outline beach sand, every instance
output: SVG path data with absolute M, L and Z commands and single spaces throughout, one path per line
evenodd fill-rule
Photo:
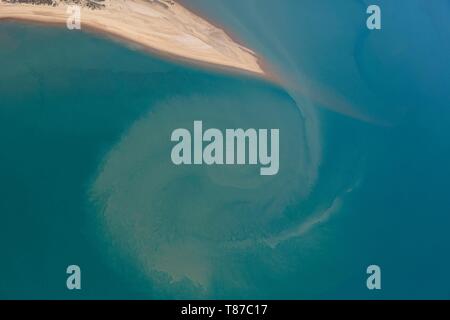
M 172 0 L 106 0 L 101 2 L 105 6 L 99 9 L 91 9 L 85 5 L 81 5 L 81 28 L 98 32 L 126 41 L 150 51 L 189 61 L 230 70 L 238 71 L 266 78 L 271 78 L 260 60 L 253 51 L 236 42 L 222 30 Z M 69 15 L 67 11 L 67 4 L 60 0 L 55 0 L 56 6 L 20 3 L 11 3 L 0 0 L 0 20 L 8 19 L 53 24 L 65 26 Z

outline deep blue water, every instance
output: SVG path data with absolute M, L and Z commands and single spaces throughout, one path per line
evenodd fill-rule
M 204 2 L 197 0 L 182 0 L 189 6 L 228 27 L 277 66 L 277 71 L 283 75 L 286 87 L 301 109 L 314 110 L 320 119 L 322 156 L 318 182 L 308 201 L 320 203 L 328 190 L 338 190 L 338 185 L 357 179 L 357 188 L 347 196 L 339 212 L 323 227 L 330 235 L 332 242 L 322 241 L 321 246 L 327 265 L 322 272 L 325 285 L 318 292 L 317 297 L 390 298 L 449 298 L 450 237 L 448 233 L 450 201 L 448 194 L 450 144 L 448 139 L 450 119 L 450 64 L 448 60 L 450 53 L 450 1 L 342 1 L 338 4 L 334 1 L 250 1 Z M 366 290 L 362 268 L 370 264 L 379 264 L 384 272 L 384 287 L 379 293 Z M 369 4 L 378 4 L 382 11 L 382 31 L 367 31 L 365 10 Z M 308 288 L 321 288 L 315 276 Z M 311 276 L 308 272 L 299 271 L 298 278 Z M 364 120 L 357 124 L 352 118 Z

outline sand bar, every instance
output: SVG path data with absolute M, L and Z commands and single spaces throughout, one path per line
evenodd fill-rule
M 222 30 L 173 1 L 169 0 L 106 0 L 102 1 L 82 0 L 81 9 L 81 28 L 97 31 L 135 44 L 146 49 L 190 61 L 252 74 L 263 77 L 270 77 L 253 51 L 236 42 Z M 54 5 L 21 3 L 12 3 L 5 0 L 0 0 L 0 19 L 11 19 L 54 24 L 65 26 L 69 16 L 67 12 L 68 1 L 60 0 L 53 0 Z M 90 7 L 91 3 L 100 3 L 96 10 Z

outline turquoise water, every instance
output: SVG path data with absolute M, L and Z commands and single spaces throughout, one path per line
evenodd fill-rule
M 223 2 L 183 0 L 187 5 L 226 26 L 269 59 L 285 81 L 284 86 L 306 115 L 318 114 L 322 149 L 321 162 L 317 183 L 306 203 L 320 203 L 327 197 L 339 196 L 339 189 L 354 184 L 354 190 L 346 196 L 340 209 L 317 234 L 330 239 L 320 241 L 320 249 L 309 254 L 323 256 L 321 263 L 315 257 L 308 257 L 306 270 L 301 270 L 302 262 L 298 262 L 299 270 L 291 279 L 300 279 L 311 292 L 293 289 L 290 296 L 316 297 L 337 298 L 449 298 L 450 238 L 448 234 L 450 203 L 446 186 L 450 177 L 449 160 L 450 84 L 450 2 L 445 0 L 429 2 L 419 1 L 332 1 L 296 0 L 279 2 L 271 1 L 229 1 Z M 384 272 L 384 288 L 379 292 L 369 292 L 365 287 L 365 276 L 360 269 L 370 264 L 379 264 Z M 369 4 L 379 4 L 382 10 L 382 31 L 370 32 L 365 27 L 365 10 Z M 322 274 L 322 280 L 318 280 L 311 268 Z M 359 123 L 351 118 L 364 120 Z
M 94 36 L 55 29 L 14 24 L 2 24 L 2 41 L 8 45 L 1 58 L 4 80 L 1 87 L 2 105 L 2 226 L 2 273 L 10 275 L 2 281 L 2 295 L 9 297 L 41 298 L 112 297 L 140 298 L 221 296 L 239 294 L 240 283 L 231 282 L 229 287 L 223 286 L 245 265 L 238 256 L 257 249 L 267 236 L 284 228 L 289 222 L 282 214 L 285 207 L 296 202 L 299 196 L 306 197 L 309 187 L 301 182 L 309 179 L 309 161 L 302 138 L 301 114 L 291 97 L 281 89 L 265 83 L 243 77 L 231 77 L 181 66 L 134 51 Z M 179 127 L 192 127 L 193 121 L 201 119 L 207 127 L 226 128 L 278 128 L 283 132 L 280 141 L 280 161 L 284 162 L 277 176 L 261 177 L 257 168 L 249 166 L 225 167 L 175 167 L 170 160 L 170 132 Z M 78 263 L 83 271 L 83 290 L 78 294 L 65 290 L 65 266 Z M 39 46 L 48 40 L 54 45 L 44 48 Z
M 287 1 L 282 5 L 272 1 L 220 2 L 183 1 L 233 32 L 268 59 L 284 81 L 283 88 L 242 76 L 232 76 L 179 64 L 139 52 L 90 34 L 12 23 L 0 23 L 0 194 L 0 298 L 449 298 L 450 238 L 448 234 L 450 201 L 448 195 L 450 145 L 448 141 L 450 64 L 446 61 L 449 51 L 449 7 L 447 1 L 436 1 L 427 6 L 414 0 L 406 10 L 399 2 L 383 2 L 385 30 L 376 34 L 365 31 L 364 1 L 347 1 L 337 7 L 335 1 Z M 180 127 L 191 128 L 193 120 L 203 120 L 205 126 L 225 129 L 237 127 L 280 128 L 280 173 L 274 177 L 261 177 L 256 167 L 175 167 L 170 161 L 170 131 Z M 381 265 L 383 289 L 377 292 L 366 290 L 366 268 L 369 264 Z M 65 267 L 76 263 L 82 268 L 82 291 L 67 291 Z

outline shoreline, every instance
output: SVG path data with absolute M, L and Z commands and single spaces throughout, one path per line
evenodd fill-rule
M 244 57 L 243 61 L 245 62 L 250 59 L 251 67 L 243 64 L 232 64 L 232 60 L 225 63 L 203 59 L 205 57 L 193 58 L 192 53 L 184 55 L 180 54 L 174 50 L 164 50 L 162 45 L 154 45 L 148 41 L 139 40 L 139 33 L 132 37 L 132 32 L 119 32 L 122 30 L 112 29 L 95 22 L 95 18 L 87 18 L 85 21 L 81 20 L 81 30 L 74 30 L 74 32 L 80 31 L 94 34 L 112 41 L 118 42 L 127 46 L 131 49 L 141 51 L 155 55 L 161 58 L 183 63 L 203 69 L 218 71 L 225 74 L 239 74 L 269 82 L 276 85 L 280 85 L 279 77 L 273 72 L 262 58 L 252 51 L 230 36 L 223 28 L 219 29 L 208 21 L 206 22 L 216 28 L 214 31 L 221 32 L 226 35 L 227 45 L 234 46 L 233 50 L 240 50 Z M 15 22 L 65 28 L 66 26 L 66 17 L 59 12 L 55 12 L 48 14 L 48 10 L 53 11 L 63 8 L 61 4 L 54 10 L 53 7 L 48 8 L 41 5 L 7 4 L 0 2 L 0 8 L 5 7 L 12 7 L 17 10 L 18 7 L 24 7 L 25 11 L 24 14 L 7 14 L 0 12 L 0 21 Z M 207 21 L 201 17 L 177 3 L 181 8 L 201 21 Z M 35 16 L 36 9 L 43 7 L 44 12 Z M 90 10 L 89 14 L 95 14 L 98 10 Z M 134 4 L 140 0 L 132 0 Z
M 260 79 L 264 80 L 270 83 L 283 87 L 281 77 L 278 72 L 276 72 L 274 68 L 270 66 L 268 62 L 255 52 L 252 51 L 257 60 L 259 65 L 264 73 L 264 75 L 257 74 L 256 77 Z M 187 5 L 181 1 L 175 0 L 178 4 L 182 6 L 187 10 L 207 21 L 209 23 L 220 29 L 232 39 L 236 43 L 241 46 L 246 48 L 246 44 L 236 34 L 232 32 L 228 29 L 222 24 L 216 22 L 207 17 L 199 10 Z

